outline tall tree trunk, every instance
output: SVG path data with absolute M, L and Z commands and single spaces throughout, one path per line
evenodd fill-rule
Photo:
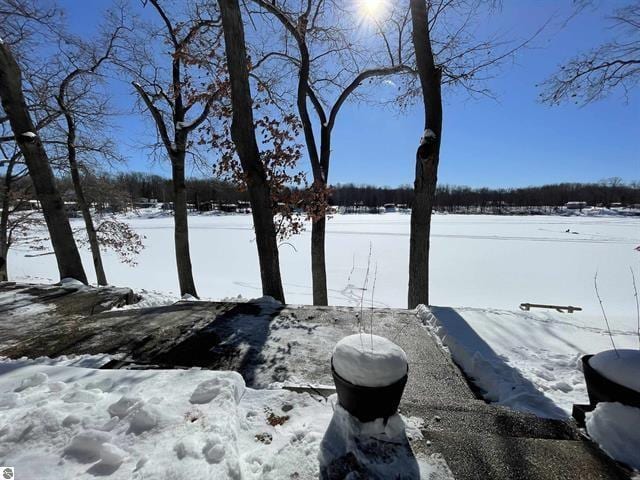
M 276 230 L 273 220 L 273 201 L 264 166 L 261 160 L 255 134 L 251 93 L 249 81 L 244 31 L 238 0 L 218 0 L 220 8 L 225 40 L 225 48 L 231 85 L 231 97 L 233 112 L 231 134 L 243 168 L 247 178 L 248 193 L 250 198 L 260 265 L 263 294 L 268 295 L 284 303 L 285 299 L 281 280 Z
M 314 220 L 312 224 L 311 239 L 312 275 L 313 305 L 320 306 L 324 306 L 328 305 L 328 297 L 326 272 L 325 247 L 326 215 Z
M 171 157 L 172 169 L 172 182 L 174 201 L 174 235 L 176 262 L 181 295 L 188 294 L 198 298 L 192 271 L 192 266 L 190 256 L 187 202 L 186 195 L 185 170 L 185 152 L 183 150 L 178 152 Z
M 0 282 L 8 281 L 8 263 L 7 265 L 8 249 L 6 243 L 1 237 L 0 239 Z
M 71 277 L 87 284 L 87 279 L 66 213 L 62 199 L 55 185 L 55 179 L 45 150 L 42 143 L 35 133 L 35 128 L 28 111 L 22 90 L 21 71 L 7 45 L 0 43 L 0 96 L 3 108 L 8 117 L 19 147 L 25 159 L 38 199 L 41 203 L 58 266 L 59 273 L 61 278 Z
M 9 209 L 9 186 L 5 185 L 2 201 L 0 216 L 0 281 L 8 281 L 8 254 L 9 246 L 8 231 Z M 8 172 L 6 179 L 8 179 L 10 174 Z
M 436 189 L 442 126 L 441 70 L 435 66 L 431 45 L 427 10 L 425 0 L 410 0 L 413 31 L 413 43 L 416 55 L 416 61 L 423 94 L 423 102 L 425 117 L 425 133 L 416 154 L 416 169 L 414 187 L 414 196 L 411 215 L 408 297 L 408 308 L 414 308 L 419 304 L 429 305 L 429 258 L 431 218 Z
M 103 264 L 96 230 L 93 221 L 89 205 L 85 198 L 77 163 L 74 157 L 73 161 L 70 156 L 69 161 L 72 181 L 78 205 L 82 215 L 87 233 L 98 285 L 104 286 L 108 284 Z
M 67 125 L 67 148 L 71 177 L 76 197 L 77 203 L 83 217 L 88 238 L 98 285 L 104 286 L 108 284 L 102 261 L 100 249 L 96 230 L 93 221 L 89 205 L 85 197 L 82 185 L 77 161 L 76 136 L 76 128 L 74 119 L 66 108 L 62 94 L 58 98 L 58 103 L 64 112 Z
M 312 275 L 313 304 L 317 306 L 324 306 L 328 305 L 328 295 L 326 271 L 325 245 L 326 223 L 326 215 L 324 211 L 322 216 L 314 220 L 312 224 L 311 241 Z M 313 170 L 314 176 L 314 180 L 322 189 L 326 189 L 328 180 L 328 169 L 330 160 L 331 146 L 331 132 L 327 126 L 321 126 L 320 159 L 318 167 Z
M 0 281 L 8 281 L 8 266 L 9 234 L 8 229 L 9 225 L 10 203 L 11 186 L 14 162 L 14 158 L 8 160 L 9 161 L 5 175 L 2 190 L 2 198 L 0 216 Z

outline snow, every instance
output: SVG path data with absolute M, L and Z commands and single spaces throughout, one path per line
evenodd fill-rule
M 451 353 L 455 361 L 474 381 L 483 391 L 487 400 L 519 410 L 551 418 L 566 418 L 571 415 L 572 405 L 589 403 L 582 371 L 581 357 L 586 354 L 607 350 L 612 346 L 604 322 L 590 324 L 579 314 L 562 314 L 543 311 L 530 312 L 489 309 L 436 307 L 429 309 L 422 306 L 417 309 L 417 315 Z M 614 340 L 620 348 L 634 348 L 638 341 L 633 322 L 628 322 L 628 329 L 612 329 Z
M 621 349 L 600 352 L 589 359 L 589 365 L 596 371 L 610 380 L 640 393 L 640 350 Z
M 184 121 L 178 122 L 176 124 L 176 129 L 180 130 L 181 129 L 188 129 L 192 127 L 195 121 L 195 120 L 188 122 Z
M 506 362 L 490 348 L 464 320 L 460 322 L 449 321 L 441 322 L 439 317 L 434 316 L 423 304 L 417 308 L 418 316 L 429 329 L 438 336 L 450 352 L 454 360 L 466 374 L 473 379 L 474 383 L 484 391 L 486 400 L 521 411 L 532 413 L 542 417 L 555 418 L 564 418 L 567 414 L 549 398 L 541 394 L 535 384 Z M 557 390 L 568 393 L 574 388 L 562 380 L 561 384 L 553 384 Z M 547 381 L 555 381 L 554 371 L 542 372 Z M 536 363 L 530 362 L 524 368 L 537 368 Z
M 425 143 L 426 139 L 431 138 L 435 139 L 436 138 L 436 134 L 430 129 L 425 129 L 422 136 L 420 140 L 420 143 L 421 145 Z
M 589 436 L 611 457 L 635 469 L 640 471 L 640 428 L 640 409 L 618 403 L 601 402 L 597 404 L 595 410 L 586 414 L 586 426 Z
M 22 137 L 31 138 L 35 138 L 36 136 L 37 135 L 33 132 L 29 131 L 21 134 Z
M 86 285 L 82 282 L 76 279 L 68 277 L 66 277 L 62 279 L 61 278 L 60 283 L 61 285 L 67 287 L 85 287 Z
M 364 334 L 354 334 L 343 338 L 336 345 L 333 351 L 332 360 L 333 367 L 339 376 L 355 385 L 370 387 L 379 387 L 391 385 L 407 374 L 407 360 L 405 352 L 398 346 L 388 339 L 376 335 Z
M 562 216 L 434 215 L 432 221 L 430 291 L 431 304 L 450 306 L 437 311 L 439 334 L 459 337 L 457 342 L 495 366 L 493 372 L 504 379 L 488 381 L 486 386 L 503 385 L 505 394 L 491 397 L 506 399 L 519 408 L 526 408 L 524 395 L 518 402 L 508 394 L 510 386 L 517 385 L 542 403 L 531 408 L 555 416 L 569 416 L 573 403 L 588 403 L 579 357 L 612 348 L 593 287 L 593 276 L 598 270 L 598 285 L 618 348 L 636 348 L 638 344 L 634 294 L 629 269 L 632 265 L 638 278 L 640 218 L 597 210 Z M 370 242 L 372 246 L 371 264 L 379 265 L 373 301 L 366 291 L 364 307 L 406 307 L 409 237 L 409 216 L 400 212 L 380 215 L 335 215 L 327 221 L 326 251 L 329 304 L 360 306 Z M 204 299 L 256 298 L 262 291 L 251 215 L 191 215 L 189 219 L 193 272 L 199 296 Z M 134 269 L 119 263 L 113 254 L 104 253 L 104 262 L 110 284 L 133 287 L 144 298 L 136 307 L 169 304 L 179 300 L 176 268 L 173 259 L 173 218 L 159 209 L 147 209 L 122 217 L 138 233 L 146 236 L 145 247 Z M 279 250 L 287 303 L 312 303 L 309 245 L 310 228 L 288 240 L 294 247 Z M 16 247 L 10 251 L 8 264 L 11 281 L 57 282 L 57 269 L 54 256 L 25 257 L 26 250 Z M 521 302 L 582 306 L 582 311 L 569 314 L 546 310 L 519 311 Z M 83 248 L 82 255 L 88 276 L 93 279 L 91 253 Z M 27 295 L 13 300 L 23 308 L 48 308 L 30 306 Z M 549 408 L 544 398 L 552 401 L 562 412 Z M 73 219 L 74 228 L 82 226 L 82 219 Z
M 238 373 L 201 370 L 101 370 L 77 366 L 81 364 L 100 366 L 105 358 L 84 356 L 75 358 L 0 361 L 0 458 L 3 464 L 15 467 L 17 478 L 69 478 L 88 479 L 100 476 L 115 479 L 171 478 L 208 479 L 246 479 L 319 478 L 319 456 L 325 445 L 334 446 L 333 437 L 349 432 L 361 435 L 352 446 L 364 445 L 357 453 L 358 459 L 374 441 L 371 437 L 407 439 L 420 438 L 420 420 L 396 415 L 387 423 L 358 424 L 337 406 L 335 395 L 328 401 L 319 396 L 282 390 L 255 390 L 247 388 Z M 418 466 L 420 478 L 429 478 L 430 472 L 448 471 L 446 464 L 441 458 L 427 456 L 415 457 L 400 449 L 392 464 L 401 468 Z M 367 461 L 376 463 L 376 456 Z M 382 463 L 373 467 L 386 468 Z M 323 458 L 330 458 L 325 450 Z
M 345 464 L 358 465 L 364 474 L 362 478 L 388 479 L 398 477 L 398 472 L 402 472 L 404 478 L 433 478 L 448 480 L 454 478 L 443 458 L 438 455 L 432 455 L 427 465 L 421 464 L 408 447 L 408 437 L 423 439 L 419 428 L 408 428 L 401 416 L 396 413 L 385 422 L 381 418 L 371 422 L 363 423 L 351 415 L 337 403 L 334 406 L 334 414 L 321 445 L 319 456 L 320 468 L 324 478 L 343 478 L 335 473 L 343 471 Z M 376 452 L 375 456 L 370 452 Z
M 615 328 L 632 328 L 635 308 L 628 265 L 637 268 L 640 253 L 633 249 L 639 244 L 640 217 L 526 217 L 459 215 L 435 215 L 432 221 L 430 302 L 440 305 L 516 310 L 521 302 L 580 305 L 584 311 L 572 315 L 587 326 L 601 326 L 601 316 L 593 288 L 593 276 L 596 271 L 605 306 Z M 359 306 L 370 241 L 373 246 L 371 264 L 378 263 L 374 307 L 406 307 L 410 218 L 401 212 L 380 215 L 335 215 L 327 223 L 327 274 L 330 304 Z M 216 299 L 235 297 L 253 298 L 261 294 L 259 267 L 251 215 L 190 215 L 189 222 L 194 279 L 200 298 Z M 160 210 L 151 209 L 123 218 L 137 233 L 147 236 L 136 269 L 120 263 L 110 251 L 103 254 L 107 276 L 111 284 L 164 293 L 179 299 L 176 267 L 173 255 L 173 218 Z M 312 296 L 310 266 L 310 229 L 307 225 L 307 231 L 288 240 L 295 248 L 283 247 L 280 251 L 284 289 L 288 303 L 311 303 Z M 25 257 L 26 249 L 16 246 L 9 254 L 9 273 L 13 281 L 58 281 L 57 267 L 54 256 Z M 90 251 L 83 247 L 82 256 L 89 277 L 94 278 Z M 82 228 L 82 219 L 72 219 L 72 226 Z M 580 234 L 566 234 L 567 228 Z

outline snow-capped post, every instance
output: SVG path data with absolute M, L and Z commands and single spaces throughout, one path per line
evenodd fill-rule
M 360 333 L 345 337 L 336 344 L 331 360 L 331 369 L 340 405 L 353 416 L 362 422 L 368 422 L 380 418 L 387 419 L 396 413 L 408 378 L 408 364 L 406 355 L 403 349 L 388 339 L 376 335 L 364 336 Z
M 590 405 L 573 405 L 573 416 L 582 426 L 596 408 L 599 403 L 619 403 L 633 408 L 640 409 L 640 349 L 621 349 L 616 347 L 601 296 L 598 290 L 596 273 L 594 280 L 595 291 L 601 308 L 613 349 L 602 351 L 594 355 L 586 355 L 582 357 L 582 364 Z M 635 284 L 635 275 L 631 270 L 635 294 L 637 299 L 637 290 Z M 637 304 L 639 316 L 640 309 Z

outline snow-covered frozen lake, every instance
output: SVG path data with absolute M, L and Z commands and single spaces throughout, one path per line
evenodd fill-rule
M 607 216 L 507 216 L 437 215 L 433 217 L 432 237 L 431 304 L 443 306 L 418 317 L 448 346 L 456 362 L 473 378 L 491 401 L 544 416 L 563 417 L 570 415 L 572 404 L 588 402 L 580 362 L 583 355 L 609 349 L 613 340 L 618 348 L 637 348 L 640 343 L 639 326 L 630 267 L 640 283 L 640 218 Z M 379 215 L 336 215 L 328 223 L 327 254 L 330 303 L 337 305 L 359 305 L 371 245 L 371 272 L 377 271 L 374 290 L 366 293 L 365 307 L 373 306 L 406 307 L 409 236 L 409 216 L 399 213 Z M 191 250 L 196 284 L 202 298 L 219 299 L 234 297 L 254 298 L 261 296 L 257 257 L 250 215 L 195 215 L 190 217 Z M 168 303 L 179 298 L 173 249 L 173 218 L 147 214 L 126 219 L 145 239 L 146 246 L 135 269 L 118 263 L 115 255 L 105 255 L 107 276 L 112 284 L 145 290 L 142 305 Z M 285 291 L 288 303 L 309 303 L 311 299 L 309 231 L 285 241 L 280 248 Z M 13 249 L 9 261 L 10 277 L 19 281 L 58 281 L 53 255 L 29 257 L 27 250 Z M 546 310 L 519 311 L 522 302 L 578 306 L 584 310 L 570 314 Z M 600 293 L 611 325 L 612 337 L 608 335 L 593 284 L 596 271 Z M 85 265 L 93 276 L 89 251 L 82 251 Z
M 583 310 L 574 317 L 601 318 L 593 286 L 594 276 L 597 270 L 600 291 L 609 315 L 619 329 L 635 321 L 635 305 L 629 267 L 633 267 L 640 282 L 640 252 L 634 249 L 640 244 L 640 217 L 603 217 L 435 215 L 432 229 L 431 304 L 438 305 L 491 308 L 513 310 L 523 302 L 581 306 Z M 370 243 L 372 247 L 371 272 L 378 270 L 373 297 L 375 306 L 406 307 L 409 236 L 409 215 L 396 213 L 380 215 L 336 215 L 328 223 L 327 246 L 327 268 L 330 303 L 337 305 L 358 305 L 364 280 Z M 190 238 L 195 281 L 201 298 L 217 299 L 240 295 L 251 298 L 261 296 L 256 248 L 250 215 L 211 216 L 194 214 L 190 219 Z M 152 218 L 145 217 L 128 219 L 135 230 L 146 237 L 144 250 L 135 269 L 119 263 L 114 255 L 107 254 L 105 259 L 107 276 L 111 284 L 177 294 L 178 290 L 173 245 L 173 219 L 169 216 Z M 284 287 L 288 303 L 311 303 L 310 231 L 282 243 L 280 250 Z M 16 248 L 9 257 L 10 276 L 15 280 L 58 280 L 53 256 L 25 257 L 25 250 Z M 82 256 L 89 274 L 93 277 L 92 264 L 87 250 Z M 370 306 L 371 297 L 368 291 L 366 304 Z

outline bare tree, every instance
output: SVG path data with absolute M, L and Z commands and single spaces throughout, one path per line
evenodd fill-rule
M 436 66 L 432 47 L 428 14 L 425 0 L 411 0 L 411 15 L 413 27 L 413 41 L 416 61 L 422 92 L 424 115 L 424 133 L 416 153 L 416 165 L 414 187 L 414 197 L 411 214 L 408 304 L 408 308 L 414 308 L 419 304 L 428 305 L 429 251 L 431 218 L 437 180 L 437 174 L 440 152 L 440 142 L 442 130 L 442 104 L 441 91 L 442 69 Z
M 579 54 L 560 67 L 560 69 L 542 85 L 543 91 L 540 95 L 542 101 L 549 104 L 558 104 L 564 101 L 573 101 L 577 104 L 587 104 L 620 90 L 626 97 L 640 83 L 640 4 L 637 0 L 626 6 L 618 9 L 608 18 L 612 30 L 617 35 L 614 39 L 599 46 L 586 53 Z
M 200 14 L 207 11 L 195 5 L 192 14 L 184 21 L 171 18 L 171 12 L 157 0 L 143 0 L 144 4 L 150 4 L 160 19 L 162 27 L 160 32 L 155 32 L 154 38 L 161 42 L 166 42 L 169 47 L 165 57 L 171 64 L 168 79 L 163 76 L 164 71 L 153 56 L 139 57 L 137 61 L 137 70 L 128 69 L 133 72 L 137 80 L 132 84 L 152 117 L 162 146 L 171 162 L 172 171 L 174 210 L 174 234 L 176 261 L 181 294 L 189 294 L 198 297 L 193 277 L 190 252 L 185 180 L 186 157 L 191 143 L 189 135 L 208 119 L 213 103 L 220 91 L 215 78 L 209 77 L 205 86 L 201 89 L 199 84 L 202 77 L 192 71 L 200 68 L 207 69 L 213 61 L 211 50 L 215 51 L 216 39 L 207 38 L 207 34 L 219 31 L 219 20 Z M 200 104 L 200 111 L 188 121 L 187 117 Z M 207 55 L 191 52 L 197 48 L 208 51 Z M 138 39 L 133 42 L 143 42 L 147 40 Z
M 108 285 L 100 251 L 100 244 L 92 216 L 89 202 L 87 201 L 82 184 L 78 156 L 78 115 L 82 120 L 92 116 L 92 122 L 105 117 L 98 108 L 87 109 L 87 102 L 81 101 L 92 92 L 91 77 L 95 76 L 99 68 L 112 57 L 121 32 L 125 27 L 121 24 L 105 37 L 102 53 L 98 52 L 99 48 L 76 39 L 74 41 L 76 47 L 74 52 L 70 52 L 63 56 L 71 67 L 71 71 L 62 79 L 55 97 L 58 106 L 65 122 L 65 143 L 67 160 L 78 207 L 83 217 L 97 279 L 98 285 Z M 105 149 L 98 149 L 103 154 Z
M 312 220 L 311 245 L 313 305 L 328 305 L 325 251 L 326 216 L 332 133 L 340 110 L 362 84 L 373 79 L 411 71 L 403 62 L 402 36 L 407 24 L 407 18 L 393 19 L 398 45 L 394 47 L 385 33 L 380 28 L 380 35 L 387 47 L 382 58 L 356 51 L 355 40 L 349 37 L 348 29 L 336 23 L 336 19 L 349 12 L 343 9 L 338 2 L 323 0 L 307 0 L 301 3 L 281 1 L 253 0 L 256 4 L 276 18 L 293 40 L 298 52 L 289 51 L 287 39 L 283 42 L 284 50 L 264 53 L 258 64 L 270 59 L 286 60 L 297 68 L 297 85 L 295 89 L 295 101 L 302 124 L 305 141 L 313 175 L 312 190 L 315 198 L 310 216 Z M 335 71 L 329 73 L 326 68 L 332 61 L 336 67 Z M 324 98 L 332 94 L 335 98 L 329 101 Z M 313 107 L 310 114 L 308 103 Z M 315 134 L 319 130 L 319 139 Z
M 405 84 L 397 100 L 402 105 L 416 98 L 420 98 L 425 117 L 424 131 L 416 153 L 416 169 L 411 219 L 408 297 L 408 308 L 429 303 L 429 260 L 431 216 L 435 200 L 442 131 L 442 87 L 460 88 L 471 95 L 492 96 L 485 84 L 495 68 L 534 39 L 543 30 L 545 24 L 523 41 L 518 43 L 501 39 L 499 35 L 491 34 L 486 37 L 479 37 L 475 34 L 474 25 L 482 15 L 493 12 L 492 3 L 473 0 L 410 0 L 413 55 L 406 55 L 417 74 L 404 76 Z
M 29 3 L 17 3 L 12 0 L 3 0 L 2 9 L 2 36 L 8 35 L 8 42 L 0 41 L 0 97 L 4 113 L 11 127 L 12 132 L 21 153 L 24 158 L 38 198 L 41 204 L 55 254 L 61 278 L 70 277 L 86 283 L 87 279 L 62 200 L 55 184 L 55 180 L 46 150 L 38 134 L 38 127 L 33 120 L 23 92 L 23 81 L 21 69 L 9 45 L 18 46 L 30 33 L 30 28 L 23 28 L 31 22 L 38 24 L 46 23 L 50 18 L 49 12 Z
M 231 86 L 231 98 L 233 113 L 231 135 L 246 177 L 251 205 L 260 265 L 263 294 L 271 296 L 284 303 L 285 301 L 280 272 L 278 247 L 276 230 L 273 219 L 274 213 L 270 186 L 257 143 L 254 127 L 253 106 L 249 77 L 249 71 L 243 23 L 238 0 L 218 0 L 223 26 L 227 64 Z

